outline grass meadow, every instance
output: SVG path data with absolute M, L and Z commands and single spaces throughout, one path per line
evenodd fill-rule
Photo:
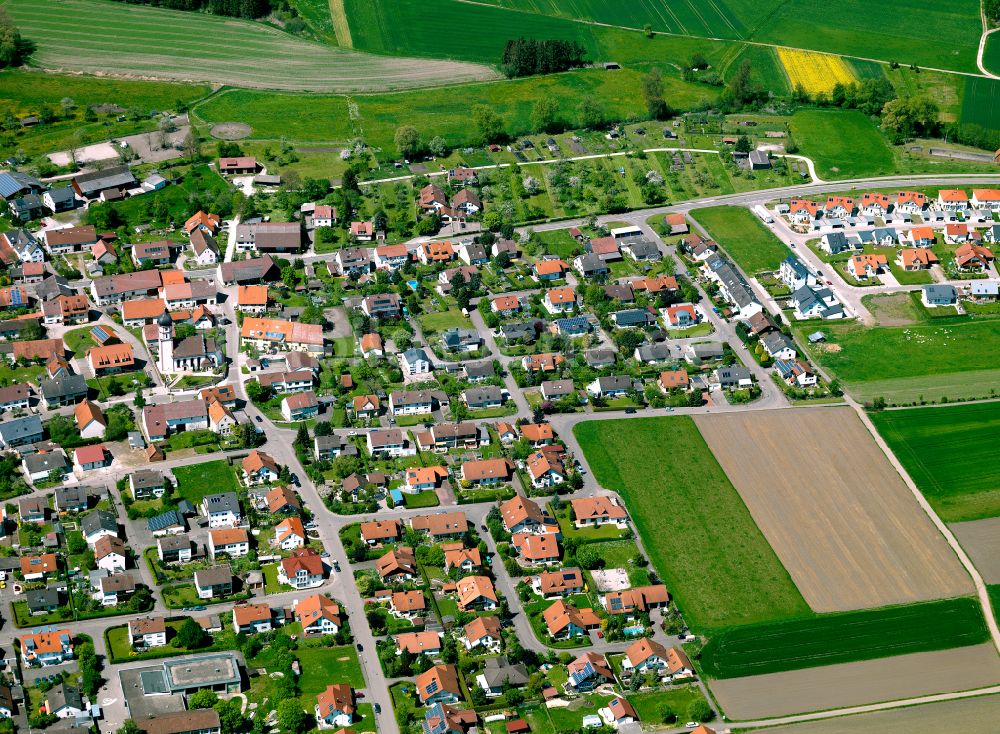
M 800 148 L 800 153 L 814 160 L 819 177 L 826 179 L 851 178 L 893 174 L 896 166 L 892 151 L 887 141 L 872 121 L 860 111 L 804 109 L 793 114 L 789 122 L 792 133 Z
M 705 673 L 712 678 L 729 678 L 770 673 L 912 653 L 953 648 L 982 643 L 989 637 L 978 601 L 969 597 L 887 608 L 821 615 L 808 619 L 741 627 L 712 636 L 702 651 L 701 662 Z
M 703 226 L 720 245 L 747 274 L 753 275 L 761 271 L 772 271 L 777 269 L 782 261 L 792 253 L 751 211 L 743 207 L 724 206 L 692 210 L 691 216 Z
M 598 483 L 621 493 L 658 574 L 670 590 L 692 628 L 704 632 L 735 626 L 811 616 L 810 610 L 690 418 L 674 417 L 579 423 L 573 430 Z
M 995 402 L 883 411 L 870 415 L 879 432 L 938 514 L 947 522 L 965 521 L 1000 515 L 1000 468 L 996 461 L 996 448 L 1000 440 L 1000 408 Z
M 233 467 L 226 460 L 217 460 L 194 465 L 176 467 L 172 471 L 178 482 L 178 492 L 180 496 L 197 506 L 206 495 L 211 494 L 237 491 L 239 487 Z
M 904 326 L 867 328 L 855 322 L 823 324 L 822 330 L 828 341 L 808 348 L 816 361 L 848 386 L 858 399 L 869 400 L 881 396 L 891 403 L 904 403 L 986 397 L 1000 391 L 1000 372 L 993 357 L 1000 348 L 1000 319 L 957 317 Z
M 972 77 L 966 80 L 961 110 L 960 119 L 962 123 L 982 125 L 987 128 L 995 128 L 1000 127 L 1000 83 L 996 80 Z M 995 49 L 995 61 L 992 65 L 986 60 L 987 69 L 1000 67 L 1000 39 L 996 34 L 992 34 L 987 49 Z

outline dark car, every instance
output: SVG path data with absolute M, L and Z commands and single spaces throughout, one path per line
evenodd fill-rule
M 375 714 L 380 714 L 381 712 L 381 708 L 380 704 L 376 702 L 376 703 L 373 704 L 373 709 Z
M 359 652 L 363 652 L 363 646 L 361 643 L 357 643 L 356 647 Z
M 339 572 L 341 570 L 340 565 L 338 560 L 334 560 L 333 564 L 333 568 L 337 571 Z
M 633 408 L 626 408 L 624 412 L 626 413 L 624 414 L 635 414 L 636 410 Z
M 255 419 L 258 423 L 262 423 L 263 422 L 261 416 L 259 415 L 255 415 Z
M 290 477 L 291 483 L 297 487 L 301 487 L 297 474 L 292 473 Z

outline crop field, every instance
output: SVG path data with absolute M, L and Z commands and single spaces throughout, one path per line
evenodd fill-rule
M 980 688 L 1000 683 L 1000 659 L 991 643 L 926 652 L 770 674 L 713 681 L 711 689 L 717 701 L 730 720 L 748 720 L 864 705 L 872 703 Z M 958 730 L 948 725 L 942 731 Z
M 986 584 L 1000 585 L 1000 516 L 973 521 L 954 523 L 949 526 L 981 575 Z M 995 586 L 999 591 L 1000 586 Z
M 256 88 L 335 92 L 363 92 L 457 83 L 492 78 L 497 75 L 489 68 L 469 64 L 373 56 L 301 39 L 261 24 L 204 14 L 93 0 L 8 0 L 6 7 L 24 35 L 39 44 L 31 64 L 45 69 L 110 74 L 119 76 L 202 81 Z M 95 27 L 109 32 L 94 33 Z
M 785 48 L 777 48 L 777 54 L 793 89 L 803 88 L 808 94 L 830 93 L 837 83 L 849 84 L 857 80 L 852 69 L 843 58 L 828 54 Z
M 995 74 L 1000 70 L 1000 37 L 994 33 L 989 36 L 984 49 L 983 61 L 985 68 Z
M 703 650 L 701 661 L 706 674 L 714 678 L 730 678 L 763 674 L 979 644 L 986 641 L 989 636 L 978 601 L 972 597 L 837 614 L 821 615 L 811 619 L 747 626 L 713 635 Z
M 768 728 L 768 734 L 939 734 L 946 731 L 961 732 L 965 734 L 995 734 L 995 723 L 1000 720 L 1000 694 L 948 701 L 943 701 L 921 705 L 813 721 L 792 725 Z
M 953 522 L 1000 516 L 1000 466 L 996 459 L 997 446 L 1000 441 L 1000 406 L 994 402 L 941 407 L 928 407 L 873 413 L 871 417 L 880 434 L 942 519 Z
M 817 612 L 847 611 L 958 596 L 972 592 L 970 581 L 944 539 L 934 527 L 852 409 L 833 407 L 821 410 L 806 409 L 750 412 L 696 416 L 694 422 L 810 607 Z
M 1000 128 L 1000 81 L 975 77 L 971 77 L 966 80 L 960 115 L 960 122 L 968 124 L 977 124 L 987 128 Z M 988 48 L 995 44 L 1000 44 L 1000 39 L 996 33 L 990 36 L 991 44 Z M 996 54 L 1000 57 L 1000 45 Z
M 573 429 L 597 482 L 622 494 L 656 570 L 671 591 L 691 627 L 701 632 L 766 621 L 777 621 L 810 616 L 810 610 L 691 419 L 685 417 L 582 422 Z
M 709 208 L 692 210 L 691 216 L 700 223 L 743 270 L 751 276 L 759 272 L 777 270 L 782 261 L 792 253 L 751 211 L 743 207 L 729 206 L 718 206 Z
M 806 109 L 795 112 L 789 122 L 792 133 L 800 148 L 800 153 L 812 159 L 816 165 L 818 176 L 828 180 L 835 179 L 887 175 L 893 173 L 896 167 L 892 151 L 883 135 L 871 120 L 861 112 L 854 110 L 843 111 Z
M 1000 391 L 1000 373 L 992 356 L 1000 346 L 1000 319 L 948 320 L 944 323 L 924 323 L 902 327 L 884 327 L 866 328 L 856 323 L 824 324 L 822 329 L 828 342 L 809 347 L 811 354 L 821 365 L 847 384 L 858 399 L 867 400 L 883 395 L 889 402 L 908 403 L 924 399 L 932 401 L 973 397 L 987 397 Z
M 772 91 L 777 95 L 785 95 L 790 93 L 792 89 L 789 83 L 789 78 L 780 60 L 776 49 L 764 46 L 746 45 L 729 68 L 734 68 L 745 59 L 751 63 L 751 78 L 765 89 Z

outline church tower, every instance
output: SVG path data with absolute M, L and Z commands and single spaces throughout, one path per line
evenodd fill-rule
M 173 357 L 173 321 L 168 311 L 166 309 L 157 321 L 159 336 L 159 370 L 161 374 L 170 374 L 174 372 Z

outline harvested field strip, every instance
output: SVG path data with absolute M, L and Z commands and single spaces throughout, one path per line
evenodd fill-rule
M 1000 441 L 1000 403 L 987 403 L 881 411 L 871 415 L 872 421 L 901 463 L 941 517 L 948 522 L 971 520 L 1000 515 L 1000 463 L 996 459 L 997 446 Z
M 719 704 L 730 720 L 750 720 L 861 705 L 940 693 L 971 690 L 1000 683 L 1000 659 L 991 643 L 954 649 L 920 653 L 802 670 L 715 681 L 709 685 Z
M 891 710 L 854 715 L 767 729 L 767 734 L 938 734 L 949 731 L 965 734 L 996 734 L 996 722 L 1000 720 L 1000 695 L 990 695 L 951 701 L 945 701 Z
M 494 78 L 497 74 L 486 67 L 442 61 L 413 60 L 374 56 L 302 40 L 261 24 L 203 14 L 92 0 L 9 0 L 6 6 L 23 34 L 39 44 L 31 63 L 42 68 L 130 76 L 201 81 L 273 89 L 342 92 L 378 91 Z M 92 28 L 114 29 L 112 33 L 94 34 Z
M 988 640 L 988 633 L 978 601 L 970 597 L 879 609 L 818 616 L 812 619 L 748 626 L 713 635 L 703 650 L 701 661 L 706 674 L 715 678 L 729 678 L 756 675 L 978 644 Z
M 831 55 L 785 48 L 778 48 L 777 53 L 793 89 L 802 88 L 811 95 L 822 92 L 829 93 L 837 83 L 848 84 L 855 82 L 856 78 L 850 66 L 840 57 Z
M 809 609 L 690 418 L 672 417 L 582 422 L 573 429 L 597 482 L 621 493 L 659 576 L 664 580 L 692 628 L 705 631 L 753 623 L 811 616 Z
M 696 415 L 695 423 L 809 605 L 816 612 L 848 611 L 971 594 L 973 585 L 953 553 L 852 409 L 843 407 Z
M 953 523 L 948 527 L 954 533 L 986 584 L 1000 584 L 1000 517 L 994 517 L 968 522 Z
M 347 48 L 353 48 L 353 42 L 344 4 L 344 0 L 329 0 L 330 13 L 332 23 L 338 44 L 342 47 Z

